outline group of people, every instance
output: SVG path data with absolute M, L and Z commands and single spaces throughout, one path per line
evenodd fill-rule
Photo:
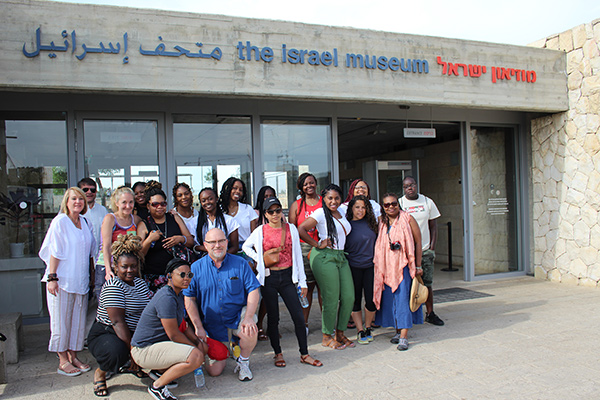
M 381 205 L 372 200 L 367 182 L 354 180 L 344 201 L 341 187 L 331 183 L 318 194 L 316 176 L 304 172 L 298 179 L 299 198 L 291 204 L 287 218 L 272 186 L 259 189 L 254 210 L 247 202 L 245 182 L 233 177 L 225 181 L 219 194 L 212 188 L 203 188 L 198 194 L 199 210 L 194 209 L 192 190 L 186 183 L 177 183 L 172 191 L 175 208 L 167 209 L 167 197 L 157 181 L 116 188 L 111 195 L 111 214 L 96 201 L 97 184 L 87 177 L 65 192 L 59 214 L 53 219 L 39 253 L 47 266 L 43 279 L 47 284 L 51 332 L 49 351 L 59 354 L 58 374 L 74 377 L 92 369 L 76 357 L 86 341 L 99 366 L 94 373 L 94 394 L 108 397 L 107 377 L 120 372 L 154 379 L 147 391 L 156 399 L 175 399 L 169 389 L 177 386 L 176 379 L 203 366 L 211 377 L 222 374 L 229 356 L 235 359 L 235 371 L 242 382 L 253 379 L 248 360 L 258 340 L 270 340 L 276 367 L 285 367 L 279 332 L 279 295 L 290 313 L 302 363 L 319 368 L 324 364 L 308 354 L 308 323 L 314 288 L 318 289 L 321 312 L 322 346 L 340 350 L 356 345 L 344 334 L 351 324 L 357 328 L 356 342 L 364 345 L 374 340 L 372 331 L 376 324 L 397 329 L 391 340 L 400 351 L 408 348 L 407 331 L 415 323 L 423 323 L 422 309 L 412 312 L 409 307 L 410 281 L 420 274 L 429 289 L 426 320 L 439 326 L 444 324 L 434 312 L 431 289 L 437 233 L 435 219 L 441 215 L 432 200 L 418 193 L 413 177 L 404 179 L 404 198 L 388 192 L 383 196 Z M 95 321 L 87 333 L 85 321 L 90 287 L 98 301 Z M 265 314 L 268 328 L 262 330 Z

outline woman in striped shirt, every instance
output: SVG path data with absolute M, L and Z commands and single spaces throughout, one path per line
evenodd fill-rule
M 119 235 L 112 245 L 113 268 L 115 276 L 105 283 L 101 291 L 96 319 L 88 335 L 88 349 L 95 358 L 99 365 L 94 374 L 94 394 L 101 397 L 108 396 L 108 389 L 106 383 L 106 372 L 115 373 L 130 360 L 130 342 L 142 312 L 152 297 L 152 293 L 143 279 L 139 278 L 139 272 L 143 259 L 140 237 L 131 235 Z M 145 376 L 132 360 L 130 371 L 141 377 Z

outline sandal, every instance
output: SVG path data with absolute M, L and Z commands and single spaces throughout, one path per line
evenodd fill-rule
M 342 350 L 346 348 L 346 344 L 342 343 L 340 343 L 333 338 L 328 338 L 330 339 L 325 342 L 322 342 L 322 346 L 325 347 L 329 347 L 333 349 L 340 350 Z
M 146 377 L 150 376 L 141 369 L 134 370 L 126 367 L 123 367 L 119 369 L 119 373 L 124 374 L 132 374 L 141 379 L 144 378 L 148 378 Z
M 59 366 L 60 367 L 56 370 L 58 374 L 70 377 L 81 375 L 81 370 L 75 367 L 71 362 L 68 361 Z M 68 372 L 65 368 L 70 366 L 71 367 Z
M 258 340 L 261 341 L 266 341 L 268 340 L 268 336 L 267 336 L 262 328 L 258 330 Z
M 350 320 L 349 321 L 347 325 L 347 329 L 352 329 L 356 328 L 356 326 L 353 320 L 352 319 Z
M 282 353 L 280 353 L 274 356 L 274 365 L 277 367 L 281 368 L 286 367 L 286 363 L 283 357 Z
M 83 362 L 76 358 L 74 358 L 72 362 L 71 360 L 72 365 L 78 369 L 83 373 L 87 372 L 91 370 L 91 366 L 87 364 L 83 363 Z
M 301 356 L 301 363 L 302 363 L 314 366 L 315 367 L 322 367 L 323 365 L 324 364 L 320 361 L 314 358 L 312 362 L 306 360 L 306 359 L 311 356 L 307 354 L 308 355 Z
M 356 347 L 356 344 L 348 338 L 342 334 L 341 341 L 346 347 L 352 348 Z
M 99 397 L 105 397 L 109 395 L 108 388 L 105 380 L 100 380 L 102 381 L 95 381 L 93 386 L 94 394 Z

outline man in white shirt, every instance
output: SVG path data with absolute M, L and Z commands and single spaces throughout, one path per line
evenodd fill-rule
M 98 247 L 98 252 L 102 249 L 101 226 L 104 218 L 108 213 L 106 208 L 100 204 L 96 203 L 97 190 L 97 186 L 95 181 L 89 177 L 85 177 L 78 182 L 77 186 L 84 191 L 86 197 L 86 201 L 88 205 L 88 211 L 84 215 L 86 219 L 92 226 L 92 231 Z M 98 297 L 105 279 L 105 266 L 96 265 L 95 278 L 95 287 L 94 292 Z
M 405 195 L 400 199 L 400 205 L 402 209 L 412 215 L 417 222 L 421 231 L 422 243 L 422 264 L 423 272 L 422 279 L 429 292 L 428 298 L 426 302 L 426 321 L 432 324 L 440 326 L 445 324 L 433 311 L 433 292 L 432 288 L 434 267 L 435 251 L 434 251 L 437 239 L 437 224 L 436 219 L 441 216 L 440 212 L 433 201 L 428 197 L 418 193 L 416 181 L 413 177 L 407 176 L 403 181 L 403 187 Z

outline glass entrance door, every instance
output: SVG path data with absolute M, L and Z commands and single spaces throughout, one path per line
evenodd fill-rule
M 83 151 L 84 157 L 83 176 L 92 178 L 97 182 L 98 188 L 97 202 L 109 208 L 110 204 L 110 196 L 113 190 L 123 185 L 131 186 L 138 181 L 160 180 L 158 143 L 159 139 L 159 120 L 150 119 L 100 119 L 92 115 L 91 117 L 78 117 L 78 126 L 83 126 Z
M 518 261 L 518 247 L 519 239 L 518 218 L 519 212 L 517 198 L 517 151 L 515 129 L 510 127 L 471 127 L 470 139 L 472 186 L 472 203 L 474 275 L 479 276 L 489 274 L 513 272 L 523 270 Z

